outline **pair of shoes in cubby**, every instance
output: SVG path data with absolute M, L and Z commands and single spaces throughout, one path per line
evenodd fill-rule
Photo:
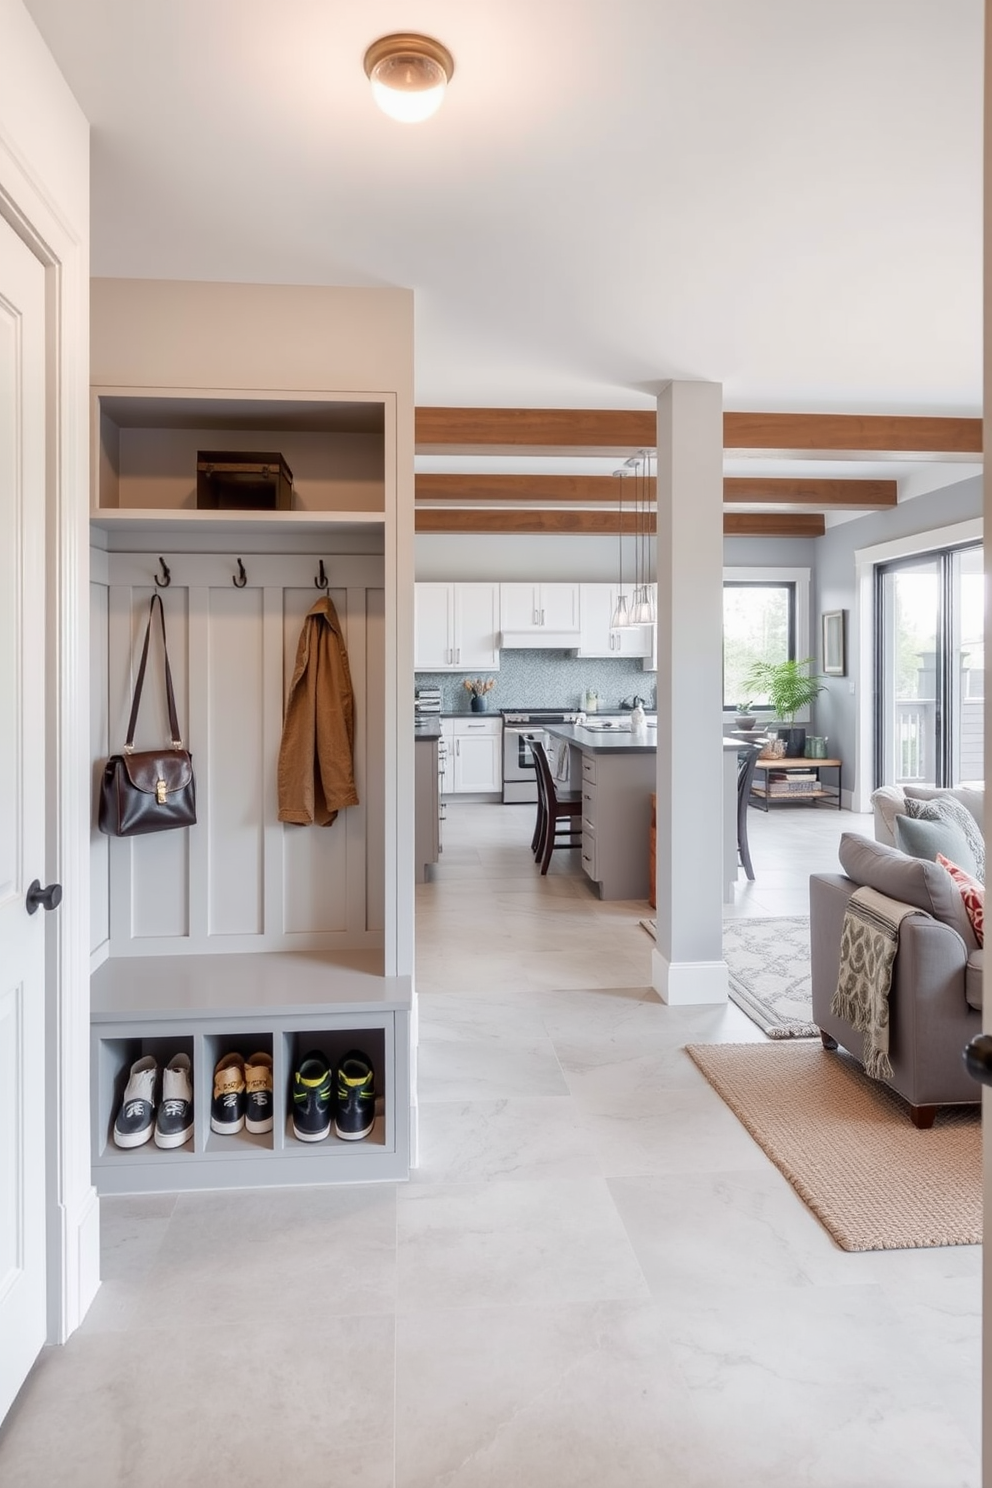
M 294 1074 L 292 1098 L 293 1131 L 297 1139 L 306 1142 L 318 1142 L 327 1137 L 333 1124 L 336 1135 L 345 1140 L 359 1140 L 369 1135 L 374 1125 L 375 1111 L 374 1071 L 370 1059 L 360 1050 L 352 1050 L 342 1058 L 335 1072 L 322 1053 L 313 1050 L 305 1056 Z
M 132 1064 L 123 1099 L 114 1123 L 113 1136 L 115 1144 L 122 1148 L 133 1148 L 143 1145 L 154 1135 L 155 1145 L 165 1149 L 183 1146 L 193 1136 L 193 1099 L 191 1062 L 186 1054 L 180 1053 L 173 1056 L 163 1070 L 160 1096 L 158 1090 L 158 1066 L 154 1055 L 143 1056 Z
M 215 1067 L 211 1108 L 211 1129 L 220 1134 L 235 1134 L 244 1129 L 253 1134 L 271 1133 L 273 1126 L 273 1090 L 272 1057 L 268 1053 L 259 1052 L 246 1059 L 236 1053 L 227 1054 L 220 1059 Z

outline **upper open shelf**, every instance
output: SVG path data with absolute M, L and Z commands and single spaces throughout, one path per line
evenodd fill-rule
M 96 389 L 94 395 L 94 458 L 92 520 L 110 530 L 180 521 L 196 523 L 202 531 L 225 531 L 233 521 L 264 530 L 267 524 L 303 531 L 307 523 L 366 526 L 383 522 L 386 505 L 385 403 L 372 397 L 258 397 L 228 392 L 206 397 L 186 391 Z M 196 504 L 197 452 L 212 450 L 279 451 L 293 473 L 293 506 L 289 512 L 199 511 Z

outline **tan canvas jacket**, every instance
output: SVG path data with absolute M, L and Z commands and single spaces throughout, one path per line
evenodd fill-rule
M 286 823 L 332 825 L 340 809 L 358 804 L 353 765 L 354 723 L 354 700 L 348 658 L 337 613 L 331 599 L 327 595 L 316 602 L 306 617 L 301 634 L 287 703 L 278 764 L 278 819 Z

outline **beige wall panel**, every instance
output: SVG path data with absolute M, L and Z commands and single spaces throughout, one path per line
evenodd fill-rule
M 337 392 L 393 390 L 412 404 L 413 344 L 413 292 L 405 289 L 336 288 L 96 278 L 91 283 L 91 364 L 93 384 L 141 387 L 298 390 L 331 389 Z
M 263 760 L 262 632 L 262 589 L 236 587 L 210 589 L 207 640 L 209 711 L 207 769 L 197 771 L 198 785 L 205 798 L 209 861 L 207 931 L 210 936 L 263 933 L 263 834 L 262 811 L 266 773 L 272 762 Z
M 385 814 L 384 777 L 386 750 L 385 727 L 385 595 L 382 589 L 369 589 L 366 596 L 366 668 L 367 726 L 365 751 L 367 783 L 364 796 L 367 834 L 366 895 L 366 923 L 369 930 L 380 931 L 384 929 L 385 917 L 384 887 L 385 865 Z

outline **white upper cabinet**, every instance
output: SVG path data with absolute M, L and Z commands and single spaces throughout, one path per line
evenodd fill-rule
M 499 668 L 499 585 L 492 583 L 418 583 L 415 587 L 415 628 L 414 669 L 432 671 L 495 670 Z
M 616 605 L 617 587 L 610 584 L 581 584 L 580 589 L 581 628 L 578 655 L 584 657 L 649 657 L 651 650 L 651 631 L 642 627 L 611 631 L 610 622 Z
M 504 645 L 563 646 L 577 641 L 579 633 L 579 585 L 568 583 L 505 583 L 500 586 L 501 627 Z

